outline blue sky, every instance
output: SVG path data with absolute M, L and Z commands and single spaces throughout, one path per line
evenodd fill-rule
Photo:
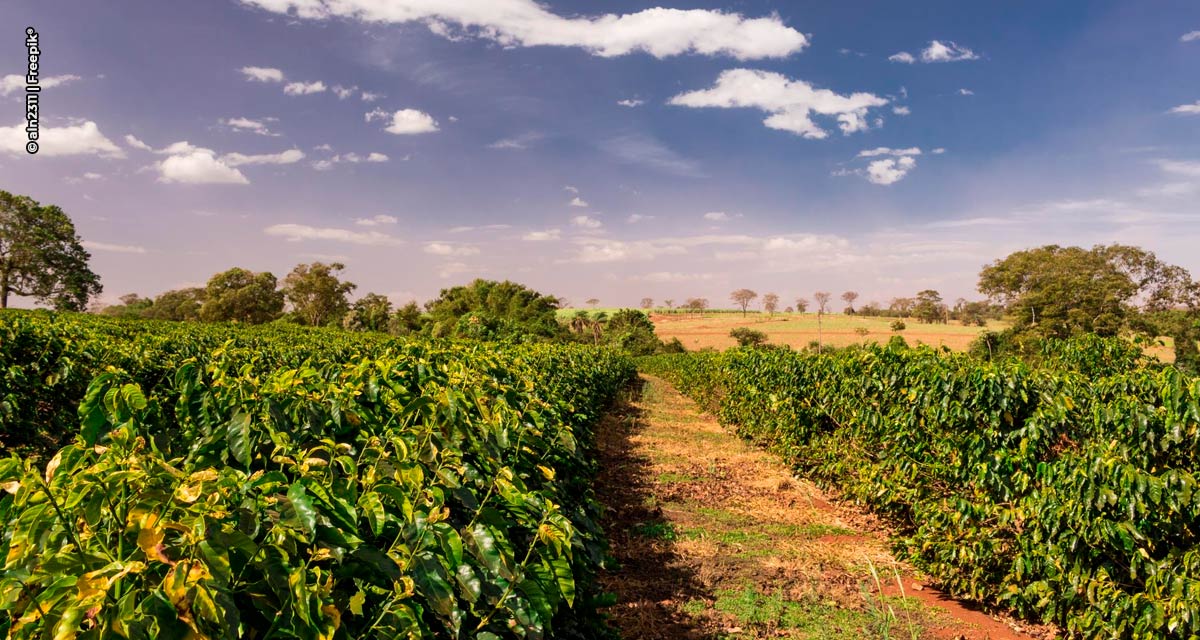
M 12 32 L 0 45 L 0 78 L 23 73 L 23 26 L 42 33 L 44 94 L 42 153 L 23 153 L 21 82 L 5 78 L 0 86 L 0 188 L 60 205 L 74 218 L 104 282 L 106 300 L 197 284 L 234 265 L 283 275 L 298 262 L 340 259 L 361 293 L 376 291 L 403 302 L 476 277 L 511 278 L 578 303 L 595 296 L 608 306 L 703 295 L 721 306 L 734 287 L 777 292 L 786 299 L 849 288 L 880 302 L 933 286 L 949 298 L 972 297 L 979 267 L 1014 250 L 1042 244 L 1137 243 L 1200 275 L 1200 82 L 1200 6 L 1193 2 L 1019 2 L 959 3 L 605 2 L 600 13 L 594 3 L 511 0 L 219 0 L 197 3 L 129 0 L 118 13 L 109 3 L 18 0 L 2 9 Z

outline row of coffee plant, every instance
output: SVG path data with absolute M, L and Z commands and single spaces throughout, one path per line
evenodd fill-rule
M 607 555 L 590 489 L 592 428 L 604 407 L 633 373 L 631 361 L 613 352 L 578 346 L 405 342 L 279 329 L 246 331 L 178 325 L 106 323 L 81 317 L 28 316 L 6 321 L 2 354 L 13 373 L 3 382 L 9 429 L 33 427 L 21 403 L 41 404 L 57 416 L 87 369 L 98 367 L 73 405 L 75 440 L 48 459 L 13 455 L 0 462 L 0 531 L 9 549 L 0 576 L 0 630 L 11 638 L 508 638 L 587 637 L 602 633 L 594 574 Z M 11 357 L 21 349 L 37 357 L 22 362 Z
M 887 517 L 895 528 L 897 549 L 956 595 L 1007 608 L 1027 617 L 1056 623 L 1073 635 L 1092 638 L 1193 638 L 1200 635 L 1200 495 L 1196 474 L 1200 461 L 1200 382 L 1165 366 L 1139 366 L 1135 348 L 1091 341 L 1052 344 L 1035 367 L 1015 361 L 984 362 L 966 355 L 892 345 L 818 355 L 766 348 L 654 357 L 643 361 L 644 370 L 667 378 L 745 436 L 778 451 L 802 473 Z

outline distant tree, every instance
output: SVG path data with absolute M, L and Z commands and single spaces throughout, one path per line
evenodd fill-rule
M 404 336 L 419 333 L 424 327 L 424 317 L 421 309 L 415 301 L 409 301 L 392 315 L 388 323 L 388 332 L 393 335 Z
M 854 306 L 854 302 L 858 299 L 859 295 L 856 291 L 846 291 L 840 296 L 847 304 L 846 312 L 851 315 L 855 314 Z
M 763 308 L 772 316 L 778 308 L 779 302 L 779 296 L 774 293 L 768 293 L 763 296 Z
M 854 330 L 857 335 L 864 337 L 868 335 L 871 331 L 866 327 L 861 326 L 854 329 Z
M 941 296 L 939 292 L 931 289 L 921 291 L 917 295 L 914 310 L 914 315 L 923 322 L 928 323 L 945 323 L 945 317 L 948 310 L 942 302 Z
M 84 248 L 71 219 L 57 206 L 40 204 L 31 198 L 0 190 L 0 308 L 7 308 L 10 295 L 31 297 L 58 310 L 83 311 L 89 300 L 103 291 L 99 278 L 89 267 L 90 254 Z
M 743 288 L 733 291 L 730 296 L 731 300 L 741 308 L 744 317 L 746 315 L 748 307 L 754 299 L 758 297 L 757 293 L 751 290 Z
M 596 298 L 591 298 L 587 300 L 586 301 L 586 305 L 587 304 L 593 308 L 594 308 L 599 304 L 600 300 Z
M 665 306 L 670 310 L 674 308 L 674 300 L 672 299 L 665 299 L 664 302 Z
M 392 303 L 386 296 L 374 293 L 369 293 L 350 304 L 349 309 L 343 317 L 342 322 L 343 327 L 349 330 L 360 331 L 388 332 L 392 313 Z
M 903 318 L 910 317 L 916 301 L 911 298 L 900 297 L 898 298 L 893 298 L 889 304 L 889 311 L 894 315 Z
M 641 308 L 647 310 L 652 309 L 654 305 L 653 299 L 649 297 L 641 298 Z
M 270 272 L 256 273 L 240 268 L 234 268 L 214 275 L 208 282 L 205 288 L 204 301 L 199 312 L 202 320 L 213 322 L 227 321 L 254 324 L 264 323 L 276 319 L 282 312 L 284 304 L 284 294 L 276 289 L 278 279 Z
M 634 356 L 652 355 L 662 351 L 664 346 L 655 333 L 654 325 L 646 314 L 641 311 L 632 309 L 623 309 L 615 312 L 608 320 L 603 329 L 603 343 L 612 345 Z
M 559 301 L 553 296 L 545 295 L 514 282 L 477 279 L 468 285 L 441 290 L 438 298 L 427 303 L 433 334 L 440 336 L 472 337 L 490 339 L 512 338 L 524 340 L 553 338 L 561 335 L 562 330 L 556 318 Z
M 708 308 L 709 302 L 706 298 L 688 298 L 685 303 L 686 308 L 693 312 L 700 313 L 704 312 Z
M 805 298 L 801 297 L 796 299 L 796 306 L 795 308 L 798 313 L 802 313 L 806 312 L 809 305 L 809 301 Z
M 752 346 L 757 346 L 763 344 L 767 341 L 767 335 L 763 332 L 746 327 L 738 327 L 731 330 L 729 335 L 737 340 L 739 346 L 745 347 Z
M 135 318 L 144 317 L 155 302 L 151 298 L 142 298 L 139 294 L 131 293 L 119 297 L 120 304 L 105 307 L 99 312 L 103 315 L 130 318 Z
M 353 283 L 341 280 L 337 275 L 346 267 L 340 263 L 327 264 L 319 262 L 297 265 L 284 279 L 282 291 L 293 312 L 308 326 L 320 326 L 339 321 L 349 308 L 347 297 L 357 286 Z
M 823 352 L 823 315 L 828 311 L 828 304 L 831 298 L 831 293 L 824 291 L 818 291 L 814 293 L 814 299 L 817 303 L 818 307 L 817 311 L 818 329 L 818 353 Z
M 817 303 L 818 306 L 817 311 L 818 315 L 828 313 L 828 304 L 831 298 L 831 293 L 823 291 L 814 292 L 814 299 Z
M 902 320 L 898 319 L 891 322 L 890 327 L 894 332 L 900 332 L 906 329 L 906 325 Z
M 200 319 L 200 311 L 204 298 L 204 288 L 186 288 L 184 289 L 166 291 L 153 300 L 153 304 L 143 313 L 145 317 L 155 319 L 179 321 L 195 321 Z
M 785 308 L 785 313 L 790 314 L 794 312 L 794 308 L 790 306 L 789 306 Z

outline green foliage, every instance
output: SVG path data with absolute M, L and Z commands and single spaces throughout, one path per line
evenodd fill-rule
M 0 628 L 11 638 L 71 637 L 506 638 L 586 637 L 597 632 L 595 569 L 606 556 L 589 487 L 595 468 L 589 454 L 594 420 L 632 373 L 630 361 L 609 350 L 564 345 L 494 346 L 393 341 L 385 336 L 271 326 L 247 329 L 167 323 L 119 322 L 96 317 L 20 314 L 3 317 L 3 366 L 26 370 L 26 387 L 5 379 L 4 400 L 19 406 L 46 402 L 42 370 L 28 370 L 9 340 L 31 349 L 51 343 L 78 362 L 53 400 L 78 404 L 77 439 L 44 464 L 14 456 L 0 461 L 0 530 L 10 547 L 0 578 Z
M 349 305 L 348 311 L 342 319 L 342 327 L 353 331 L 364 331 L 387 332 L 392 314 L 392 305 L 389 299 L 385 296 L 373 293 L 369 293 Z
M 891 330 L 897 332 L 903 331 L 907 328 L 905 322 L 902 320 L 898 319 L 891 322 L 890 325 Z
M 236 267 L 211 277 L 205 288 L 204 301 L 199 311 L 201 319 L 208 322 L 235 322 L 247 324 L 259 324 L 269 322 L 279 317 L 283 310 L 284 294 L 276 289 L 277 281 L 275 276 L 268 272 L 256 273 Z
M 337 274 L 346 268 L 340 263 L 325 264 L 320 262 L 298 265 L 285 277 L 281 290 L 286 301 L 291 307 L 293 313 L 309 326 L 324 326 L 328 324 L 340 324 L 342 317 L 350 309 L 347 297 L 357 286 L 353 283 L 341 281 Z
M 752 347 L 764 344 L 767 340 L 767 336 L 764 332 L 752 329 L 748 327 L 736 327 L 730 331 L 729 335 L 737 341 L 739 346 L 746 347 Z
M 667 378 L 744 435 L 781 453 L 803 473 L 872 508 L 892 522 L 898 549 L 955 595 L 1010 608 L 1023 615 L 1055 622 L 1079 637 L 1191 638 L 1200 633 L 1200 505 L 1196 471 L 1200 464 L 1200 381 L 1170 368 L 1142 366 L 1139 346 L 1093 337 L 1082 340 L 1043 342 L 1035 365 L 1000 357 L 991 362 L 928 348 L 863 347 L 825 355 L 768 350 L 740 350 L 643 359 L 645 370 Z
M 28 296 L 59 310 L 82 311 L 91 298 L 102 293 L 99 277 L 87 266 L 91 256 L 84 248 L 69 216 L 57 206 L 40 204 L 27 196 L 19 196 L 0 190 L 0 308 L 7 308 L 10 295 Z
M 556 320 L 556 311 L 560 303 L 556 298 L 544 295 L 517 283 L 506 281 L 501 282 L 478 279 L 467 285 L 442 290 L 438 298 L 427 304 L 434 335 L 449 337 L 471 337 L 489 339 L 549 339 L 559 337 L 562 331 Z
M 166 291 L 155 298 L 152 305 L 141 314 L 142 317 L 151 319 L 181 321 L 195 321 L 200 319 L 200 310 L 204 300 L 205 290 L 201 288 L 187 288 L 183 289 Z

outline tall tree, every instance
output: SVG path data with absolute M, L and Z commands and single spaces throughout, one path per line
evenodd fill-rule
M 846 312 L 851 315 L 855 313 L 854 304 L 860 295 L 856 292 L 849 289 L 840 296 L 847 304 Z
M 418 333 L 425 327 L 425 319 L 421 309 L 415 301 L 410 301 L 395 311 L 388 323 L 388 332 L 397 336 L 403 336 Z
M 205 290 L 201 288 L 186 288 L 184 289 L 166 291 L 154 299 L 154 303 L 143 315 L 148 318 L 179 321 L 191 321 L 200 319 L 200 311 L 204 298 Z
M 768 293 L 763 296 L 763 307 L 772 317 L 778 308 L 779 300 L 779 296 L 774 293 Z
M 642 310 L 643 309 L 648 310 L 653 308 L 654 304 L 653 298 L 647 297 L 640 300 Z
M 236 267 L 211 277 L 205 288 L 204 301 L 200 309 L 201 320 L 212 322 L 226 321 L 253 324 L 265 323 L 275 319 L 283 312 L 284 294 L 276 289 L 278 279 L 269 272 L 256 273 Z
M 586 304 L 594 308 L 597 306 L 600 301 L 596 298 L 591 298 L 587 300 L 586 299 Z
M 560 305 L 556 297 L 542 294 L 520 284 L 508 281 L 501 282 L 478 279 L 467 285 L 442 290 L 438 298 L 427 304 L 435 335 L 486 338 L 552 338 L 560 335 L 562 329 L 557 321 L 556 312 Z
M 89 267 L 90 254 L 85 250 L 70 218 L 57 206 L 40 204 L 31 198 L 0 191 L 0 308 L 7 308 L 10 295 L 28 296 L 60 310 L 80 311 L 86 308 L 88 300 L 103 291 L 99 278 Z
M 744 318 L 746 314 L 748 307 L 757 296 L 758 298 L 758 294 L 752 290 L 743 288 L 733 291 L 730 296 L 731 300 L 741 308 Z
M 341 280 L 338 275 L 346 267 L 340 263 L 327 264 L 319 262 L 298 265 L 285 277 L 282 288 L 285 299 L 296 314 L 309 326 L 322 326 L 331 322 L 339 321 L 349 308 L 347 297 L 357 286 L 353 283 Z
M 665 298 L 664 303 L 668 310 L 672 310 L 674 307 L 674 300 L 672 299 L 666 299 Z
M 818 353 L 823 352 L 823 315 L 827 312 L 829 302 L 831 298 L 831 293 L 824 291 L 816 291 L 813 295 L 817 305 L 818 335 Z
M 928 323 L 945 323 L 947 312 L 946 306 L 942 303 L 942 298 L 939 292 L 931 289 L 919 291 L 917 295 L 913 313 L 916 317 L 923 322 Z
M 374 293 L 369 293 L 350 304 L 349 311 L 344 315 L 342 323 L 344 328 L 357 331 L 365 331 L 384 332 L 388 331 L 392 312 L 392 304 L 386 296 Z
M 702 313 L 709 307 L 709 301 L 705 298 L 700 298 L 688 298 L 685 302 L 685 306 L 691 311 L 697 313 Z
M 148 317 L 150 310 L 154 304 L 154 300 L 150 298 L 144 298 L 135 293 L 131 293 L 119 297 L 120 304 L 105 307 L 99 312 L 103 315 L 128 318 Z
M 796 299 L 795 304 L 795 308 L 796 312 L 801 313 L 806 312 L 809 305 L 809 300 L 805 298 L 801 297 Z

